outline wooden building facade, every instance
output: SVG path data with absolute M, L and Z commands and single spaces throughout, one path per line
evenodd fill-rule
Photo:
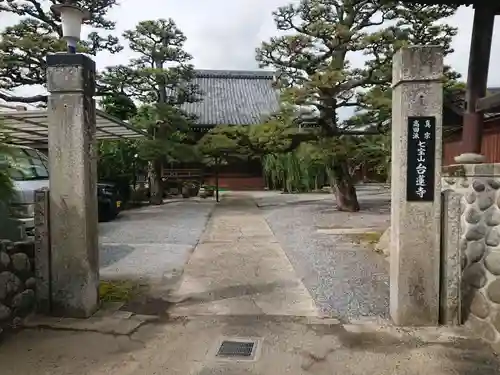
M 455 164 L 454 158 L 464 152 L 463 135 L 463 119 L 465 104 L 465 95 L 462 97 L 445 98 L 443 112 L 445 117 L 443 121 L 444 126 L 443 139 L 443 165 Z M 481 154 L 486 157 L 486 162 L 496 163 L 500 163 L 500 113 L 485 113 L 482 127 L 481 148 Z M 500 93 L 500 87 L 487 88 L 487 97 L 492 97 Z
M 500 115 L 484 120 L 482 141 L 481 142 L 481 154 L 485 156 L 488 163 L 500 163 Z M 463 148 L 462 139 L 462 129 L 457 129 L 457 130 L 449 134 L 444 138 L 443 151 L 443 165 L 455 164 L 454 158 L 462 153 Z

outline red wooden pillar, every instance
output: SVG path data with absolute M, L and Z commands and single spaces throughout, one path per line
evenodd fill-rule
M 480 154 L 481 150 L 483 126 L 483 114 L 476 112 L 476 103 L 478 99 L 486 95 L 489 64 L 493 31 L 495 13 L 491 6 L 485 5 L 477 5 L 474 12 L 473 27 L 471 41 L 466 92 L 466 105 L 463 122 L 462 147 L 462 153 L 469 153 Z

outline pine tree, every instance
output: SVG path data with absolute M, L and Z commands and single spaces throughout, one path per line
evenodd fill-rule
M 430 5 L 405 5 L 395 1 L 369 0 L 301 0 L 300 2 L 281 7 L 273 13 L 276 26 L 284 35 L 272 38 L 257 49 L 256 56 L 261 66 L 273 66 L 280 71 L 279 86 L 284 90 L 284 100 L 297 105 L 307 105 L 317 109 L 319 113 L 318 123 L 321 127 L 323 137 L 335 137 L 346 125 L 338 120 L 338 111 L 343 108 L 363 106 L 361 92 L 374 87 L 385 87 L 391 80 L 392 56 L 397 49 L 410 44 L 430 44 L 443 46 L 446 52 L 450 50 L 451 38 L 457 31 L 441 22 L 443 18 L 450 16 L 456 11 L 456 6 Z M 359 211 L 359 204 L 351 176 L 346 152 L 339 152 L 333 159 L 332 165 L 334 189 L 339 210 Z M 365 62 L 361 68 L 354 65 L 354 59 L 364 56 Z
M 124 32 L 124 37 L 129 43 L 129 48 L 139 55 L 126 66 L 109 67 L 99 76 L 99 85 L 104 93 L 121 93 L 140 101 L 143 105 L 139 110 L 134 123 L 147 130 L 153 139 L 142 141 L 139 153 L 143 159 L 150 160 L 151 204 L 161 204 L 163 197 L 162 170 L 165 162 L 184 160 L 195 157 L 194 147 L 190 143 L 190 128 L 193 118 L 180 109 L 182 104 L 200 100 L 198 86 L 193 83 L 194 69 L 190 62 L 192 58 L 183 48 L 186 38 L 172 20 L 159 19 L 155 20 L 141 21 L 135 29 Z
M 46 85 L 46 55 L 67 50 L 65 44 L 62 40 L 62 28 L 59 17 L 52 13 L 49 5 L 57 1 L 48 2 L 43 0 L 11 0 L 9 1 L 0 1 L 0 13 L 9 13 L 19 16 L 20 20 L 17 24 L 5 28 L 0 34 L 0 88 L 10 90 L 18 87 L 32 85 Z M 95 56 L 99 51 L 107 51 L 113 53 L 119 52 L 122 48 L 119 44 L 117 38 L 111 35 L 105 35 L 106 31 L 114 29 L 116 23 L 106 18 L 106 14 L 117 4 L 117 0 L 80 0 L 77 5 L 90 12 L 92 18 L 84 23 L 98 30 L 90 33 L 86 39 L 81 41 L 78 50 Z M 46 101 L 46 96 L 40 95 L 29 97 L 18 97 L 5 95 L 0 92 L 0 98 L 6 101 L 31 103 Z

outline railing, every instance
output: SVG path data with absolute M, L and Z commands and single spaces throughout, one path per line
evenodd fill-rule
M 166 178 L 198 178 L 203 176 L 203 171 L 199 169 L 164 169 L 163 172 L 163 177 Z

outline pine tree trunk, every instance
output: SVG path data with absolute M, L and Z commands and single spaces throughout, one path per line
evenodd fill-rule
M 287 181 L 288 177 L 288 174 L 286 168 L 285 168 L 283 172 L 283 193 L 287 194 L 288 193 L 289 193 L 288 185 Z
M 161 205 L 163 202 L 163 187 L 161 175 L 162 175 L 162 164 L 161 160 L 157 159 L 152 162 L 151 170 L 150 203 L 156 205 Z
M 161 157 L 157 157 L 152 164 L 152 178 L 150 190 L 151 192 L 150 199 L 150 203 L 155 205 L 159 205 L 163 204 L 163 186 L 162 175 L 163 165 Z M 163 74 L 156 75 L 156 81 L 158 86 L 159 92 L 158 103 L 166 103 L 167 96 L 166 93 L 166 87 L 165 78 Z M 163 139 L 165 130 L 162 123 L 159 129 L 155 134 L 154 138 Z M 163 61 L 154 61 L 156 69 L 163 70 Z
M 387 184 L 391 184 L 392 172 L 392 165 L 391 156 L 389 156 L 386 161 L 387 169 L 387 178 L 386 182 Z
M 349 173 L 348 164 L 346 160 L 337 160 L 332 168 L 333 172 L 333 190 L 335 195 L 338 208 L 341 211 L 356 212 L 360 210 L 355 187 L 354 186 L 353 181 Z

